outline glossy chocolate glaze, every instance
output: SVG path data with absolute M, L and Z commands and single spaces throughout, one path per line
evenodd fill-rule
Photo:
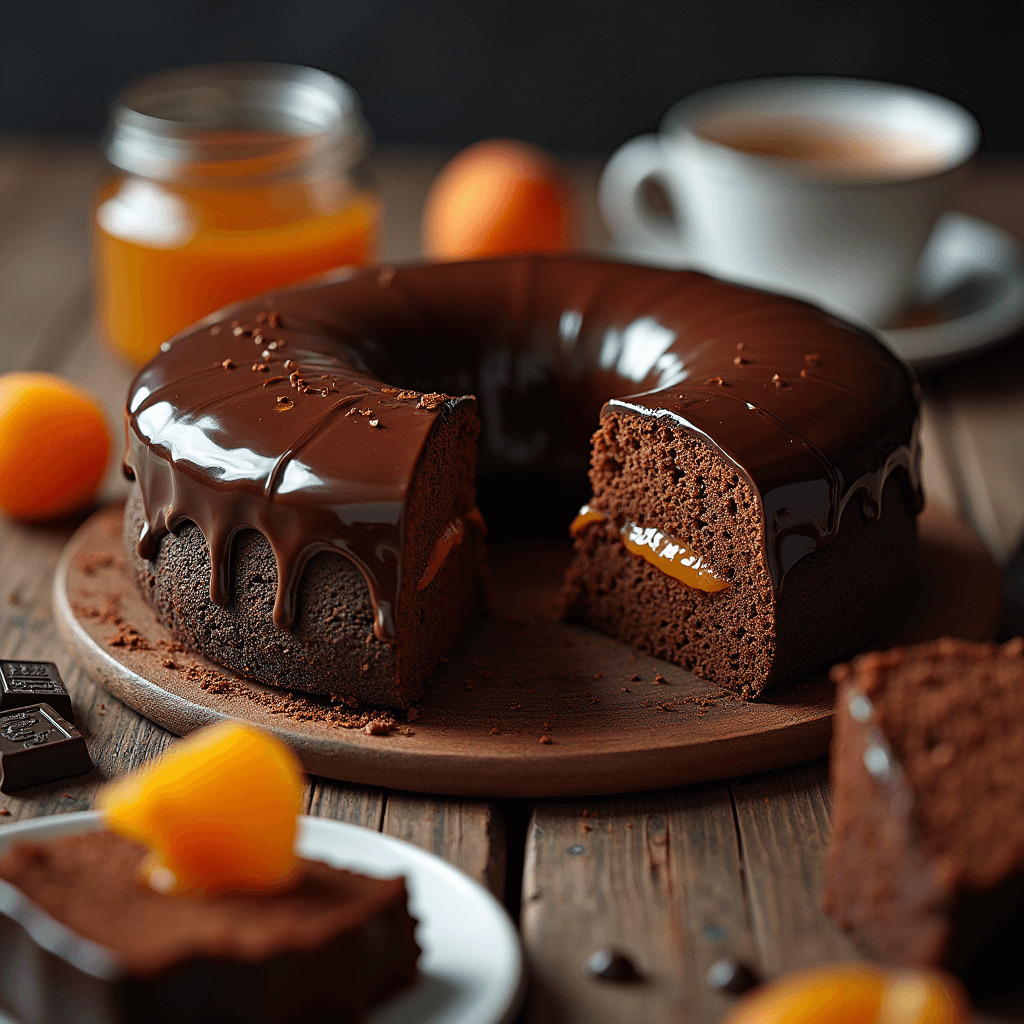
M 148 518 L 138 552 L 151 559 L 163 535 L 190 519 L 202 529 L 212 554 L 211 599 L 228 600 L 231 538 L 250 526 L 266 534 L 278 560 L 279 578 L 275 623 L 285 628 L 294 620 L 296 591 L 304 563 L 322 549 L 340 552 L 361 568 L 377 611 L 377 637 L 394 640 L 401 587 L 405 505 L 409 485 L 436 422 L 474 394 L 482 424 L 480 474 L 585 484 L 590 436 L 602 415 L 616 413 L 660 419 L 708 441 L 749 480 L 762 501 L 768 569 L 778 593 L 790 566 L 834 537 L 844 509 L 855 496 L 875 515 L 885 481 L 899 468 L 908 474 L 908 499 L 919 506 L 916 390 L 905 368 L 872 337 L 806 304 L 725 283 L 693 272 L 659 270 L 584 258 L 528 258 L 363 270 L 324 283 L 267 296 L 216 315 L 167 344 L 133 381 L 127 408 L 126 472 L 139 480 Z M 520 498 L 544 503 L 544 492 Z

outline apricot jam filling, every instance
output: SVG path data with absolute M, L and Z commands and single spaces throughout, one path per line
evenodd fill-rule
M 632 521 L 627 521 L 620 530 L 623 545 L 633 554 L 642 558 L 667 575 L 693 588 L 711 593 L 721 591 L 729 586 L 729 582 L 712 570 L 703 556 L 694 551 L 685 541 L 655 528 L 642 526 Z M 570 526 L 570 533 L 574 538 L 580 536 L 593 523 L 604 521 L 607 517 L 585 505 Z
M 454 548 L 462 543 L 465 536 L 468 524 L 472 524 L 482 531 L 486 529 L 482 515 L 475 505 L 464 517 L 456 516 L 447 523 L 431 551 L 427 564 L 417 585 L 417 590 L 422 591 L 428 587 Z

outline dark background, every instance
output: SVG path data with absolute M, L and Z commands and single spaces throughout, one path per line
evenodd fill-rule
M 1024 152 L 1024 3 L 815 2 L 811 0 L 670 2 L 666 0 L 529 2 L 510 0 L 105 0 L 9 1 L 0 5 L 0 131 L 94 134 L 101 130 L 110 98 L 128 81 L 149 71 L 192 63 L 235 60 L 271 60 L 312 65 L 335 72 L 357 87 L 379 142 L 460 145 L 493 134 L 523 137 L 558 150 L 608 151 L 635 132 L 653 128 L 672 101 L 706 85 L 761 74 L 817 73 L 849 75 L 902 82 L 943 93 L 971 107 L 984 125 L 989 152 Z

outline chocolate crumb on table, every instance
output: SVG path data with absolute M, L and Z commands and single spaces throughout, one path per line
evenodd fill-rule
M 716 961 L 709 968 L 706 975 L 707 984 L 714 989 L 732 994 L 741 994 L 746 992 L 760 984 L 760 979 L 757 973 L 746 963 L 729 958 L 724 958 Z
M 584 970 L 590 977 L 604 981 L 621 982 L 636 982 L 643 979 L 631 958 L 619 951 L 612 948 L 604 948 L 596 951 L 589 956 L 584 963 Z

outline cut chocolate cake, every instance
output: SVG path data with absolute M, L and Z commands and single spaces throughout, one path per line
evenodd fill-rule
M 1019 638 L 1000 646 L 945 638 L 909 648 L 866 654 L 832 670 L 839 689 L 831 765 L 834 794 L 834 833 L 827 863 L 824 906 L 868 952 L 896 962 L 944 966 L 977 981 L 1010 955 L 1019 954 L 1024 918 L 1024 641 Z
M 419 954 L 403 879 L 373 879 L 312 861 L 302 861 L 302 876 L 293 889 L 270 894 L 162 895 L 145 886 L 137 877 L 144 849 L 108 832 L 91 832 L 46 842 L 21 843 L 0 859 L 0 1004 L 28 1022 L 89 1021 L 93 1024 L 178 1024 L 190 1020 L 207 1024 L 308 1024 L 321 1021 L 355 1024 L 374 1006 L 413 983 Z
M 472 619 L 482 591 L 482 526 L 474 510 L 473 446 L 479 422 L 481 507 L 487 522 L 509 524 L 520 537 L 556 521 L 563 530 L 587 494 L 588 439 L 594 435 L 590 508 L 576 523 L 577 557 L 567 582 L 566 613 L 749 697 L 777 679 L 796 676 L 869 640 L 887 613 L 887 601 L 911 573 L 919 508 L 916 389 L 907 369 L 871 335 L 804 303 L 691 273 L 575 258 L 528 258 L 352 271 L 339 279 L 253 300 L 199 324 L 166 346 L 135 378 L 127 407 L 126 469 L 139 486 L 125 519 L 125 542 L 137 580 L 162 621 L 202 654 L 264 682 L 404 708 L 418 698 L 423 681 Z

